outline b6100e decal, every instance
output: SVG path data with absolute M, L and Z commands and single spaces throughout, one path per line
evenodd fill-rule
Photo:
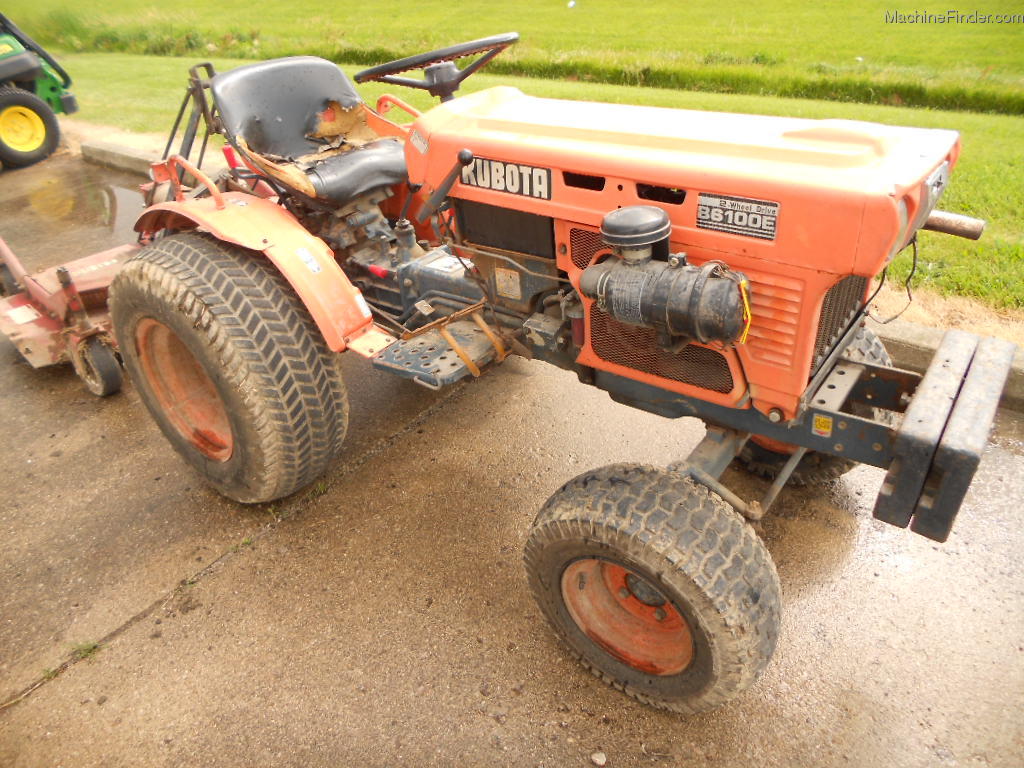
M 706 193 L 699 193 L 696 223 L 698 227 L 769 240 L 775 240 L 778 215 L 780 206 L 775 202 Z
M 551 199 L 551 169 L 543 168 L 477 157 L 470 165 L 462 169 L 461 178 L 462 184 L 541 199 Z

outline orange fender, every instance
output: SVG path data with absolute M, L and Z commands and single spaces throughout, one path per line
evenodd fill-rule
M 292 286 L 309 311 L 331 349 L 340 353 L 362 336 L 362 343 L 355 345 L 356 352 L 373 354 L 391 340 L 374 327 L 370 309 L 360 291 L 352 284 L 336 262 L 332 251 L 324 241 L 308 232 L 290 212 L 271 201 L 241 192 L 228 192 L 221 195 L 220 200 L 209 197 L 157 204 L 147 209 L 136 222 L 135 231 L 153 233 L 166 228 L 203 230 L 223 241 L 265 254 Z

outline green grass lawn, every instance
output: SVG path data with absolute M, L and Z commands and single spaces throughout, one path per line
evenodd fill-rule
M 1020 213 L 1024 206 L 1024 117 L 1004 116 L 743 95 L 729 95 L 479 74 L 468 79 L 463 93 L 506 83 L 533 95 L 557 98 L 644 104 L 667 107 L 817 118 L 844 118 L 912 126 L 956 129 L 963 135 L 964 150 L 942 208 L 988 219 L 989 226 L 983 239 L 976 243 L 934 233 L 923 233 L 916 283 L 940 292 L 976 297 L 998 308 L 1024 308 L 1024 223 Z M 187 70 L 196 59 L 112 54 L 70 54 L 61 59 L 76 80 L 75 91 L 81 105 L 81 119 L 141 131 L 168 131 L 184 92 Z M 432 99 L 420 91 L 370 84 L 359 89 L 371 104 L 382 91 L 390 90 L 423 110 L 430 107 Z M 893 269 L 894 277 L 902 280 L 910 266 L 908 252 L 899 257 Z M 243 62 L 214 58 L 219 71 Z M 359 68 L 347 67 L 349 74 Z
M 346 63 L 375 63 L 461 41 L 512 30 L 520 31 L 522 41 L 493 64 L 491 72 L 726 92 L 761 94 L 1024 114 L 1024 24 L 967 23 L 895 24 L 885 22 L 892 0 L 806 3 L 801 0 L 767 0 L 754 4 L 731 4 L 713 0 L 647 0 L 642 3 L 600 0 L 532 0 L 510 3 L 475 0 L 452 3 L 435 0 L 377 0 L 370 4 L 326 4 L 309 0 L 220 0 L 176 0 L 172 4 L 143 0 L 114 0 L 81 11 L 66 0 L 7 0 L 3 9 L 29 33 L 68 50 L 229 56 L 256 58 L 308 52 Z M 973 0 L 967 11 L 1022 14 L 1021 4 L 1004 0 Z M 947 8 L 925 8 L 944 15 Z

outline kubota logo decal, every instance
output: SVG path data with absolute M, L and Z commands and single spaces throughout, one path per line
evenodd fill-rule
M 461 182 L 467 185 L 547 200 L 551 198 L 551 169 L 482 158 L 475 158 L 473 162 L 462 169 Z

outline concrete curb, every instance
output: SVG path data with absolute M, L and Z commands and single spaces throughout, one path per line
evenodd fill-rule
M 898 320 L 884 325 L 869 319 L 868 325 L 882 340 L 896 365 L 901 368 L 919 372 L 926 370 L 946 330 Z M 1024 412 L 1024 349 L 1018 347 L 1016 351 L 1001 402 L 1001 407 L 1017 411 Z
M 158 158 L 142 150 L 118 145 L 114 143 L 94 141 L 81 144 L 81 152 L 83 159 L 89 162 L 117 170 L 148 177 L 151 162 Z
M 941 341 L 944 330 L 898 320 L 885 325 L 869 320 L 868 325 L 883 341 L 897 367 L 919 372 L 925 371 Z M 86 161 L 123 171 L 148 177 L 150 164 L 160 159 L 160 152 L 125 146 L 114 142 L 88 141 L 81 144 L 82 156 Z M 1024 349 L 1018 348 L 1004 392 L 1001 407 L 1024 412 Z M 219 170 L 216 163 L 211 163 L 210 172 Z
M 125 172 L 143 176 L 148 178 L 151 164 L 160 160 L 162 149 L 151 150 L 140 147 L 130 147 L 115 142 L 99 141 L 86 141 L 81 144 L 82 158 L 88 162 Z M 227 167 L 222 159 L 219 152 L 208 150 L 204 169 L 211 177 Z

